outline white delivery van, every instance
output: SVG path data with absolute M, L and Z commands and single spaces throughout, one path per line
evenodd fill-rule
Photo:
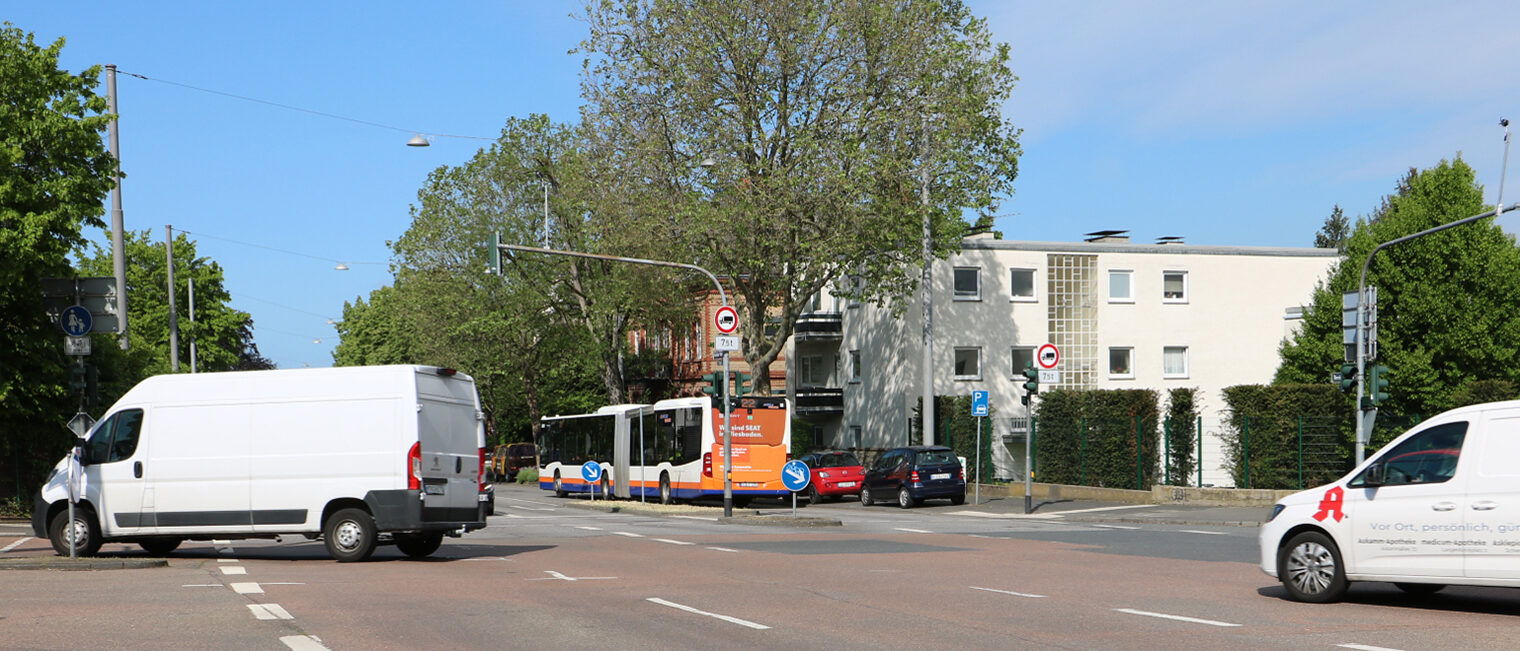
M 1468 406 L 1440 414 L 1401 435 L 1345 477 L 1329 485 L 1294 494 L 1280 501 L 1259 533 L 1261 570 L 1281 580 L 1291 598 L 1311 602 L 1331 602 L 1344 596 L 1349 581 L 1387 581 L 1412 594 L 1430 594 L 1449 584 L 1520 587 L 1520 432 L 1520 400 Z
M 253 538 L 300 535 L 323 539 L 332 558 L 345 562 L 367 559 L 377 545 L 393 543 L 408 556 L 426 556 L 439 548 L 443 537 L 484 527 L 491 505 L 483 477 L 484 447 L 483 420 L 473 379 L 451 370 L 424 366 L 377 366 L 166 375 L 147 378 L 122 396 L 88 434 L 81 459 L 83 486 L 72 528 L 68 522 L 69 459 L 60 462 L 35 499 L 33 527 L 38 537 L 49 537 L 59 554 L 68 555 L 71 535 L 78 553 L 93 554 L 104 541 L 135 542 L 151 553 L 167 554 L 185 540 Z

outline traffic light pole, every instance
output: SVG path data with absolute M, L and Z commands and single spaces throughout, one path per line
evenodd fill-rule
M 1363 409 L 1363 400 L 1366 395 L 1365 385 L 1367 354 L 1365 338 L 1366 330 L 1366 280 L 1371 261 L 1377 252 L 1404 242 L 1490 217 L 1495 217 L 1505 212 L 1520 209 L 1520 201 L 1507 207 L 1500 205 L 1496 209 L 1441 225 L 1380 244 L 1369 253 L 1361 269 L 1358 288 L 1357 322 L 1355 333 L 1357 381 L 1356 406 L 1359 412 L 1356 421 L 1355 461 L 1358 466 L 1365 460 L 1365 446 L 1368 441 L 1377 411 L 1375 404 L 1369 409 Z
M 540 248 L 501 243 L 500 234 L 495 234 L 492 258 L 494 268 L 490 270 L 500 276 L 502 267 L 500 253 L 502 249 L 515 251 L 593 259 L 608 261 L 678 268 L 697 271 L 705 275 L 713 282 L 719 293 L 721 302 L 724 307 L 728 306 L 725 291 L 715 275 L 700 266 L 690 264 Z M 723 387 L 722 399 L 723 413 L 724 517 L 732 517 L 733 501 L 732 489 L 731 400 L 728 377 L 730 369 L 729 355 L 725 352 L 722 357 Z

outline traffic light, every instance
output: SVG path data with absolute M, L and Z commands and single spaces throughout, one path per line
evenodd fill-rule
M 493 233 L 493 241 L 491 253 L 491 267 L 486 270 L 490 273 L 500 276 L 502 273 L 501 236 L 499 232 Z
M 735 373 L 735 382 L 734 395 L 739 396 L 746 395 L 750 390 L 750 383 L 752 379 L 752 374 L 742 373 Z
M 1356 377 L 1357 367 L 1352 364 L 1346 364 L 1340 367 L 1340 374 L 1339 387 L 1344 392 L 1349 392 L 1354 389 L 1356 382 Z
M 717 395 L 721 394 L 722 380 L 723 373 L 720 371 L 715 371 L 701 376 L 702 380 L 708 383 L 708 386 L 702 388 L 703 393 L 710 395 Z
M 1390 383 L 1386 376 L 1390 370 L 1385 366 L 1375 365 L 1368 370 L 1368 396 L 1372 405 L 1377 406 L 1389 401 L 1389 395 L 1386 391 Z
M 84 391 L 87 387 L 88 381 L 85 367 L 76 365 L 70 367 L 69 387 L 74 391 Z
M 1037 394 L 1039 390 L 1039 371 L 1034 367 L 1033 362 L 1026 362 L 1026 366 L 1022 373 L 1026 381 L 1023 386 L 1027 394 Z

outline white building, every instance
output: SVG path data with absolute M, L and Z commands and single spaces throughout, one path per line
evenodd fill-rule
M 1225 386 L 1270 382 L 1279 364 L 1278 345 L 1297 326 L 1300 310 L 1339 258 L 1334 249 L 1192 246 L 1169 237 L 1154 245 L 1130 243 L 1123 232 L 1105 231 L 1080 244 L 1004 241 L 982 236 L 966 239 L 961 252 L 933 267 L 933 373 L 935 395 L 968 395 L 975 390 L 988 390 L 995 413 L 994 430 L 1007 445 L 1005 455 L 995 447 L 1000 476 L 1023 477 L 1022 370 L 1040 345 L 1051 342 L 1060 348 L 1060 383 L 1041 388 L 1156 389 L 1164 410 L 1167 389 L 1197 388 L 1197 411 L 1205 417 L 1203 482 L 1229 486 L 1219 442 Z M 898 316 L 888 309 L 819 297 L 799 322 L 787 373 L 798 414 L 814 423 L 818 444 L 834 447 L 884 448 L 906 443 L 922 394 L 922 307 L 915 300 Z

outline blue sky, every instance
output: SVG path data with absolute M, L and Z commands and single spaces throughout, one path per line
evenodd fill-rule
M 406 230 L 416 193 L 431 169 L 465 162 L 485 141 L 437 136 L 429 149 L 404 147 L 413 132 L 494 138 L 508 117 L 539 113 L 572 122 L 580 105 L 580 57 L 569 53 L 586 31 L 569 2 L 274 2 L 11 2 L 2 17 L 46 43 L 65 36 L 62 65 L 71 71 L 114 62 L 123 73 L 118 80 L 125 222 L 161 241 L 166 223 L 191 233 L 200 253 L 222 263 L 234 306 L 253 314 L 260 351 L 283 367 L 328 366 L 343 304 L 390 282 L 388 243 Z M 969 3 L 1012 48 L 1011 67 L 1021 79 L 1003 115 L 1024 132 L 1020 175 L 996 222 L 1008 240 L 1075 241 L 1094 229 L 1128 229 L 1137 243 L 1175 234 L 1194 244 L 1307 246 L 1336 203 L 1352 216 L 1370 213 L 1406 170 L 1462 155 L 1494 202 L 1504 152 L 1499 117 L 1520 118 L 1520 2 L 1051 3 L 1019 1 Z M 396 127 L 377 127 L 191 90 L 175 83 Z M 1505 203 L 1520 201 L 1520 187 L 1511 180 Z

